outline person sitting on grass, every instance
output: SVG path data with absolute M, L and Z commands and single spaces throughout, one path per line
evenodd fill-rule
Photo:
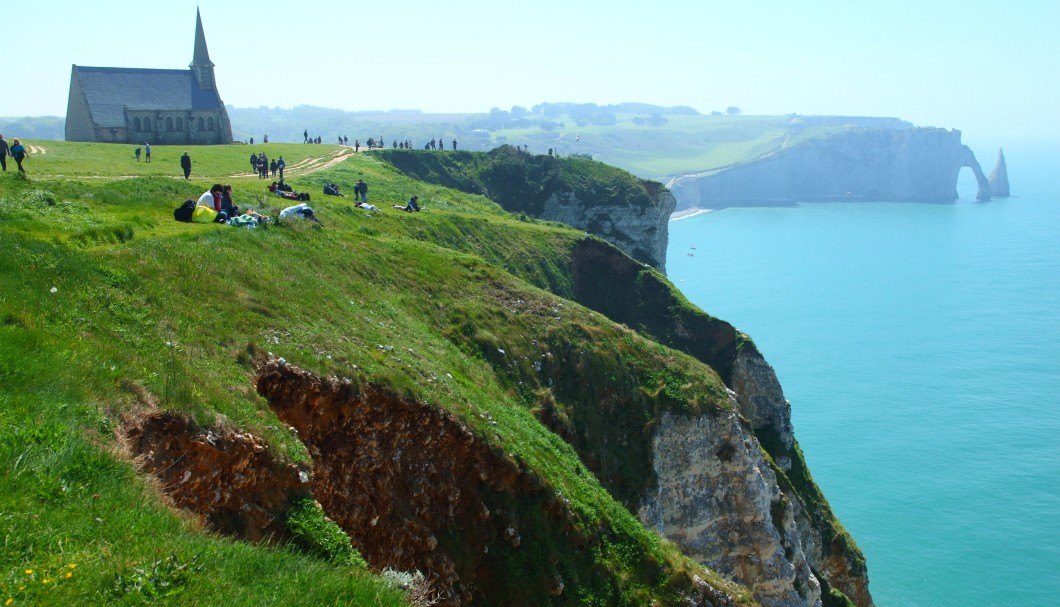
M 222 210 L 222 202 L 224 189 L 222 184 L 214 184 L 209 191 L 206 192 L 198 199 L 197 206 L 205 207 L 216 214 L 215 222 L 224 223 L 228 218 L 227 213 Z
M 235 217 L 241 214 L 238 207 L 234 205 L 233 199 L 232 186 L 227 184 L 223 186 L 221 206 L 221 210 L 225 212 L 229 218 Z
M 418 204 L 418 196 L 412 196 L 406 206 L 397 205 L 393 205 L 393 209 L 402 210 L 408 212 L 417 212 L 421 210 Z

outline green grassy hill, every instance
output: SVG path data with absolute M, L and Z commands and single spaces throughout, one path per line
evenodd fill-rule
M 330 521 L 295 497 L 279 507 L 272 543 L 243 541 L 237 520 L 191 515 L 171 505 L 177 484 L 137 470 L 128 439 L 141 421 L 164 412 L 186 419 L 205 441 L 253 434 L 274 457 L 307 471 L 316 455 L 254 388 L 262 362 L 280 357 L 315 376 L 349 377 L 351 390 L 384 395 L 387 402 L 443 412 L 469 431 L 497 465 L 529 480 L 526 501 L 488 497 L 525 535 L 485 556 L 460 551 L 464 537 L 438 537 L 466 579 L 474 568 L 498 604 L 615 605 L 674 604 L 693 590 L 696 574 L 746 605 L 750 595 L 691 562 L 640 524 L 621 503 L 651 477 L 643 466 L 644 428 L 660 410 L 697 411 L 730 406 L 716 371 L 688 355 L 666 348 L 572 301 L 572 259 L 584 233 L 506 213 L 486 198 L 410 179 L 371 154 L 348 155 L 340 147 L 291 145 L 194 147 L 192 182 L 177 178 L 181 148 L 157 146 L 152 164 L 136 163 L 128 146 L 29 141 L 41 149 L 27 161 L 28 180 L 9 171 L 0 175 L 0 509 L 0 601 L 10 604 L 324 605 L 397 605 L 412 599 L 377 574 L 386 564 L 377 559 L 369 570 Z M 174 222 L 171 211 L 185 198 L 195 198 L 215 182 L 234 184 L 236 203 L 276 216 L 280 200 L 266 196 L 261 180 L 244 175 L 252 148 L 309 168 L 340 161 L 319 171 L 292 175 L 294 187 L 310 192 L 320 224 L 298 220 L 251 229 Z M 554 357 L 557 394 L 578 395 L 588 385 L 631 396 L 619 412 L 592 411 L 575 399 L 555 399 L 534 369 Z M 592 444 L 605 462 L 593 473 L 561 434 L 574 434 L 590 423 L 604 435 L 627 434 L 632 445 Z M 378 214 L 355 209 L 348 199 L 318 195 L 327 180 L 350 192 L 357 179 L 367 180 Z M 417 194 L 424 211 L 413 215 L 389 208 Z M 139 452 L 141 465 L 157 453 Z

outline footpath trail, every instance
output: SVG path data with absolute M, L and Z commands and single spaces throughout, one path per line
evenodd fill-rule
M 326 155 L 306 158 L 298 162 L 287 165 L 284 171 L 284 176 L 285 180 L 292 176 L 302 176 L 329 168 L 341 162 L 354 152 L 353 148 L 346 147 Z M 233 177 L 254 177 L 257 173 L 250 172 L 234 174 Z

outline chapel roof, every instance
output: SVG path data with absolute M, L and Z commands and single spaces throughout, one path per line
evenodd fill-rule
M 201 90 L 192 70 L 75 66 L 73 68 L 90 110 L 93 120 L 99 127 L 125 127 L 124 107 L 133 110 L 207 110 L 221 108 L 221 102 L 216 92 Z

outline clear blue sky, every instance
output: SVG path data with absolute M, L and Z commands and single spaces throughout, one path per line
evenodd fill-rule
M 1038 138 L 1060 141 L 1060 3 L 1049 0 L 843 2 L 758 1 L 754 2 L 583 0 L 520 2 L 475 0 L 374 2 L 200 0 L 205 30 L 223 101 L 237 107 L 314 105 L 352 110 L 411 108 L 432 112 L 478 112 L 548 101 L 611 103 L 627 101 L 691 106 L 702 112 L 739 105 L 748 114 L 828 114 L 898 116 L 920 125 L 962 129 L 966 138 L 995 140 Z M 65 115 L 71 65 L 184 69 L 191 60 L 196 3 L 188 0 L 161 3 L 127 0 L 35 0 L 7 5 L 3 10 L 3 91 L 0 116 Z

